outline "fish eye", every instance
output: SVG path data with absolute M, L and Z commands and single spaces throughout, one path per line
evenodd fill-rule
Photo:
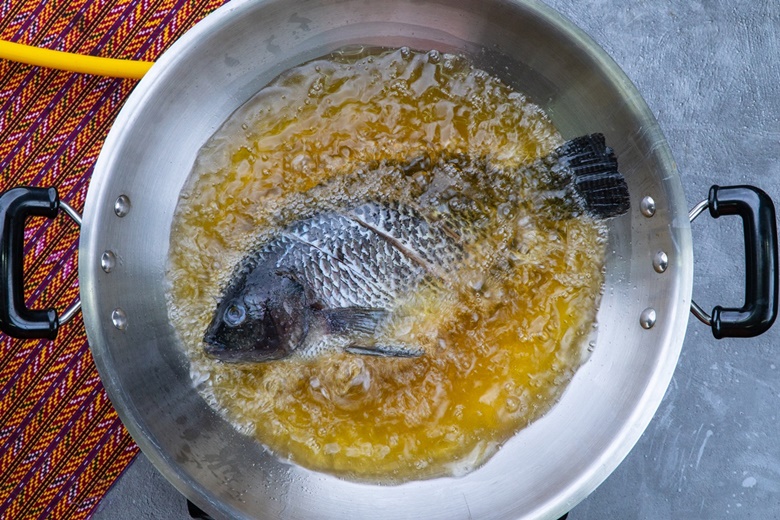
M 231 327 L 236 327 L 240 325 L 245 321 L 247 316 L 245 307 L 241 304 L 232 304 L 225 310 L 223 318 L 226 324 Z

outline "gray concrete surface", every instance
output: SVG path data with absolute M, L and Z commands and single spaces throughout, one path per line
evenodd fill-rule
M 546 0 L 548 4 L 565 14 L 603 46 L 633 80 L 660 122 L 676 159 L 690 207 L 705 197 L 710 185 L 755 184 L 780 201 L 780 4 L 771 0 L 736 1 L 716 0 Z M 569 520 L 640 519 L 780 519 L 780 325 L 758 339 L 716 341 L 707 328 L 691 317 L 679 365 L 656 416 L 632 452 L 603 485 L 571 512 Z M 699 218 L 694 225 L 695 267 L 694 298 L 708 310 L 717 304 L 736 305 L 742 304 L 744 263 L 739 220 Z M 141 454 L 101 503 L 94 519 L 189 519 L 184 499 L 160 476 Z

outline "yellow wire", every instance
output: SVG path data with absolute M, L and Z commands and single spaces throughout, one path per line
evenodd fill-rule
M 80 73 L 114 77 L 140 79 L 149 69 L 153 64 L 153 62 L 140 61 L 106 58 L 76 54 L 46 49 L 0 40 L 0 58 L 32 65 Z

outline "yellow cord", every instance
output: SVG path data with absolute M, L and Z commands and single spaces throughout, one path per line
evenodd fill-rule
M 97 57 L 57 51 L 4 41 L 0 40 L 0 59 L 5 59 L 22 63 L 73 72 L 113 77 L 140 79 L 149 69 L 154 62 L 137 61 Z

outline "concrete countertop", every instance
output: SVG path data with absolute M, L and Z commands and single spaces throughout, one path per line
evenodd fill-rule
M 727 2 L 723 0 L 545 0 L 595 39 L 632 79 L 656 116 L 677 161 L 689 207 L 706 197 L 710 185 L 752 184 L 762 188 L 777 202 L 780 196 L 780 7 L 770 0 Z M 570 513 L 569 520 L 780 518 L 780 325 L 755 340 L 714 340 L 708 328 L 691 317 L 679 364 L 659 410 L 635 448 L 608 479 Z M 693 226 L 695 266 L 694 299 L 705 308 L 742 305 L 744 290 L 744 256 L 739 218 L 713 220 L 704 214 Z M 116 520 L 141 518 L 188 519 L 185 499 L 159 474 L 141 454 L 103 500 L 93 518 L 100 520 Z

